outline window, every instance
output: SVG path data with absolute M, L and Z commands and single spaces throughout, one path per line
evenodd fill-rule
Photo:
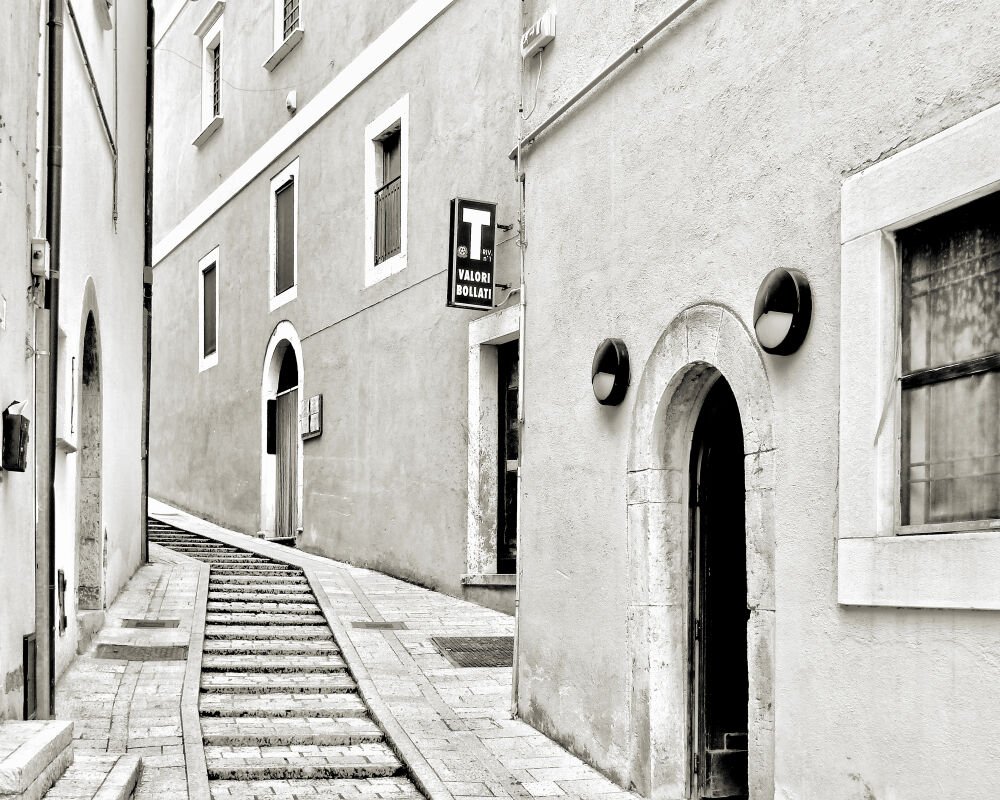
M 297 250 L 298 158 L 270 181 L 270 248 L 271 258 L 270 281 L 270 311 L 297 297 Z
M 201 131 L 194 141 L 194 145 L 200 147 L 210 138 L 221 125 L 223 117 L 222 112 L 223 95 L 222 90 L 222 77 L 223 39 L 222 35 L 224 2 L 217 0 L 201 23 L 196 31 L 202 45 Z
M 365 228 L 366 238 L 365 263 L 365 286 L 371 286 L 406 267 L 406 247 L 408 174 L 408 94 L 369 124 L 365 130 L 366 150 L 365 166 L 366 174 Z
M 274 44 L 275 50 L 263 65 L 266 70 L 272 71 L 301 40 L 303 36 L 301 16 L 301 0 L 274 0 Z
M 199 371 L 203 371 L 218 364 L 218 277 L 220 249 L 217 247 L 199 261 Z
M 1000 196 L 993 195 L 898 232 L 902 269 L 901 478 L 901 526 L 934 524 L 939 531 L 953 523 L 1000 518 L 1000 331 Z
M 1000 609 L 1000 398 L 1000 333 L 997 329 L 1000 228 L 995 220 L 1000 204 L 1000 106 L 996 106 L 855 173 L 843 183 L 841 199 L 840 394 L 837 573 L 839 603 L 846 605 L 901 607 Z

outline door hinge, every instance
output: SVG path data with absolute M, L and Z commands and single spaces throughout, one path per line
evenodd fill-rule
M 696 775 L 699 774 L 700 761 L 699 754 L 695 752 L 693 762 L 694 760 L 693 770 Z
M 695 641 L 700 641 L 702 633 L 702 623 L 701 619 L 696 619 L 694 625 L 694 637 Z

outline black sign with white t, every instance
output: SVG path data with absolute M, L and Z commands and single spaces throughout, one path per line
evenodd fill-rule
M 493 310 L 495 285 L 494 256 L 496 221 L 496 203 L 485 202 L 456 198 L 451 201 L 451 211 L 448 291 L 447 306 L 463 308 L 487 310 Z

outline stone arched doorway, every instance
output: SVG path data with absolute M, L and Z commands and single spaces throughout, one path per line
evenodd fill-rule
M 747 617 L 746 640 L 748 666 L 748 736 L 749 790 L 752 800 L 773 798 L 774 740 L 774 552 L 773 501 L 775 452 L 772 431 L 772 405 L 765 367 L 752 335 L 735 313 L 720 305 L 706 304 L 686 308 L 667 327 L 646 362 L 637 389 L 629 449 L 627 527 L 630 580 L 628 635 L 631 662 L 630 725 L 632 783 L 646 796 L 672 798 L 696 797 L 694 770 L 696 699 L 691 675 L 695 653 L 692 625 L 691 458 L 696 426 L 710 390 L 723 377 L 736 400 L 743 445 Z
M 76 583 L 77 607 L 79 611 L 103 610 L 105 604 L 104 583 L 106 548 L 103 525 L 103 406 L 100 343 L 96 318 L 93 312 L 88 312 L 85 324 L 81 358 L 78 452 L 78 491 L 76 541 Z
M 298 428 L 300 389 L 303 384 L 303 365 L 301 345 L 294 327 L 288 321 L 282 321 L 273 332 L 266 351 L 262 383 L 262 446 L 261 495 L 261 533 L 268 537 L 293 537 L 302 526 L 303 450 Z

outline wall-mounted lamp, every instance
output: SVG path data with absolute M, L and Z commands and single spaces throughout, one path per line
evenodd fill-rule
M 802 272 L 794 269 L 776 268 L 767 274 L 757 293 L 753 316 L 755 334 L 763 350 L 771 354 L 786 355 L 794 353 L 803 343 L 809 328 L 811 316 L 811 292 L 808 280 Z
M 595 352 L 592 368 L 592 387 L 598 402 L 604 405 L 618 405 L 625 397 L 630 381 L 629 357 L 626 345 L 621 339 L 610 338 L 603 341 Z

